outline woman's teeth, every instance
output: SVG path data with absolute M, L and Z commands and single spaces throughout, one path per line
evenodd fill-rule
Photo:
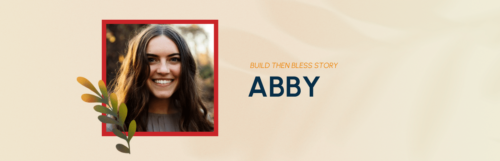
M 171 80 L 155 80 L 155 83 L 162 84 L 166 84 L 171 83 Z

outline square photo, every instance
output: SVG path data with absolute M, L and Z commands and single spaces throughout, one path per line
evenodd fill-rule
M 137 124 L 137 132 L 134 136 L 218 136 L 218 96 L 217 89 L 218 81 L 217 66 L 218 20 L 102 20 L 103 66 L 103 78 L 110 93 L 115 93 L 119 104 L 124 102 L 129 110 L 124 122 L 127 126 L 133 119 Z M 127 127 L 121 128 L 102 123 L 103 136 L 114 136 L 112 129 L 116 128 L 122 131 L 127 131 Z

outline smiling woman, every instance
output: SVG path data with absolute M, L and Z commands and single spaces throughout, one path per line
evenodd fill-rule
M 197 66 L 185 40 L 180 34 L 167 25 L 149 25 L 133 38 L 129 42 L 127 53 L 119 70 L 117 78 L 112 83 L 112 90 L 118 95 L 118 101 L 126 104 L 129 110 L 125 123 L 127 125 L 133 120 L 137 120 L 137 131 L 149 131 L 153 132 L 158 131 L 213 131 L 213 124 L 207 119 L 208 112 L 206 107 L 201 100 L 196 81 Z
M 150 78 L 147 82 L 148 87 L 150 91 L 155 97 L 151 101 L 159 99 L 169 99 L 176 89 L 178 84 L 178 78 L 180 75 L 181 70 L 180 55 L 178 50 L 174 42 L 166 37 L 162 35 L 151 39 L 146 49 L 148 60 L 150 67 Z M 163 108 L 157 111 L 163 113 L 167 111 L 161 111 Z M 150 107 L 150 111 L 152 110 Z

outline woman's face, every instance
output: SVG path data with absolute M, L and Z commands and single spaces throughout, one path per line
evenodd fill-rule
M 161 99 L 170 98 L 177 88 L 179 83 L 179 79 L 181 72 L 181 66 L 180 55 L 177 47 L 174 42 L 165 36 L 162 35 L 152 38 L 149 42 L 147 46 L 146 51 L 147 56 L 150 67 L 150 75 L 147 81 L 148 88 L 155 97 Z

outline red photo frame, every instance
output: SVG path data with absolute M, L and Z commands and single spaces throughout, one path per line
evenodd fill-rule
M 214 131 L 212 132 L 136 132 L 134 136 L 218 136 L 218 20 L 102 20 L 102 81 L 106 82 L 106 27 L 107 24 L 213 24 L 214 26 L 214 75 Z M 106 132 L 106 124 L 102 122 L 102 136 L 115 136 L 113 132 Z M 129 133 L 125 132 L 127 135 Z

